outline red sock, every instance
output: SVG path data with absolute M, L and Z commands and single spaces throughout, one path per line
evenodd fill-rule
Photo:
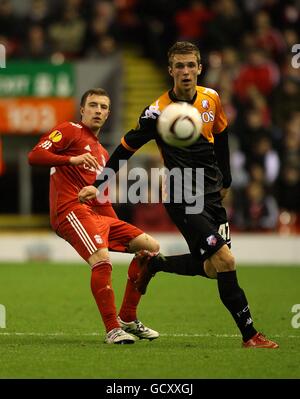
M 134 283 L 137 278 L 139 271 L 139 267 L 133 258 L 129 266 L 128 273 L 128 278 L 121 308 L 119 314 L 120 318 L 125 322 L 129 322 L 137 319 L 136 309 L 142 295 L 136 290 Z
M 115 328 L 120 328 L 117 317 L 114 294 L 111 284 L 111 273 L 112 269 L 111 265 L 109 261 L 101 261 L 93 265 L 91 277 L 91 289 L 99 310 L 104 324 L 107 332 Z

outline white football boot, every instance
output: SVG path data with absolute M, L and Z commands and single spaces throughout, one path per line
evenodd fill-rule
M 114 329 L 108 332 L 106 336 L 105 343 L 112 344 L 132 344 L 135 342 L 135 338 L 131 335 L 126 332 L 121 328 L 114 328 Z
M 118 320 L 120 324 L 122 329 L 126 332 L 134 335 L 140 339 L 146 339 L 151 340 L 155 339 L 159 337 L 159 333 L 156 331 L 145 326 L 144 326 L 142 322 L 138 320 L 135 320 L 131 322 L 125 322 L 120 319 L 118 316 Z

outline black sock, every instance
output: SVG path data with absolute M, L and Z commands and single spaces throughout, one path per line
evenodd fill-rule
M 193 276 L 200 275 L 208 278 L 204 270 L 204 263 L 199 259 L 194 258 L 191 254 L 180 255 L 172 256 L 164 256 L 160 253 L 159 255 L 151 259 L 149 265 L 151 269 L 154 273 L 160 271 L 178 274 L 180 275 Z
M 230 312 L 234 319 L 240 331 L 245 342 L 254 336 L 257 332 L 253 326 L 253 321 L 250 312 L 249 307 L 244 291 L 239 287 L 235 269 L 234 271 L 222 272 L 217 272 L 218 286 L 220 297 L 223 303 Z

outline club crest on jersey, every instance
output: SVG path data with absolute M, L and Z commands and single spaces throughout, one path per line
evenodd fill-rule
M 210 235 L 206 240 L 209 246 L 215 246 L 217 243 L 217 239 L 214 235 Z
M 103 241 L 100 235 L 94 235 L 94 237 L 95 241 L 99 244 L 101 244 Z
M 56 130 L 54 130 L 54 131 L 50 133 L 49 138 L 51 141 L 56 143 L 57 142 L 61 141 L 62 137 L 62 133 L 60 131 Z
M 210 104 L 209 105 L 209 101 L 207 99 L 203 99 L 202 102 L 202 106 L 204 109 L 208 109 Z

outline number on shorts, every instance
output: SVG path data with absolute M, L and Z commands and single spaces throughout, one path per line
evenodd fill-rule
M 218 232 L 221 236 L 226 242 L 227 244 L 231 242 L 230 231 L 229 227 L 229 223 L 227 222 L 225 223 L 220 225 L 219 228 Z

